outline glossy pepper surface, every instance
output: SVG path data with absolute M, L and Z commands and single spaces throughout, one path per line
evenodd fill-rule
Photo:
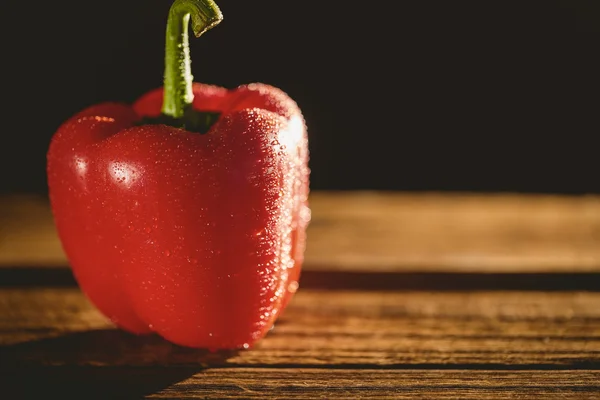
M 215 349 L 249 348 L 266 334 L 297 289 L 304 254 L 306 230 L 310 217 L 308 203 L 309 179 L 307 137 L 303 116 L 296 103 L 281 90 L 265 84 L 247 84 L 232 90 L 191 82 L 187 44 L 187 26 L 190 15 L 196 35 L 217 24 L 204 14 L 194 15 L 198 7 L 211 8 L 220 21 L 220 13 L 212 1 L 177 0 L 171 9 L 167 31 L 165 86 L 141 96 L 134 104 L 106 103 L 87 108 L 66 121 L 53 136 L 47 156 L 49 195 L 59 237 L 79 285 L 94 305 L 122 329 L 138 334 L 154 332 L 179 345 Z M 170 70 L 186 73 L 169 75 L 169 62 L 178 61 Z M 170 51 L 169 33 L 177 32 Z

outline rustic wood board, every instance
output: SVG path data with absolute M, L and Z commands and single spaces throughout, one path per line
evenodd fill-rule
M 594 370 L 499 370 L 409 369 L 399 370 L 289 368 L 191 368 L 145 367 L 141 368 L 101 367 L 76 368 L 60 367 L 46 367 L 14 373 L 2 371 L 2 393 L 9 399 L 69 398 L 78 399 L 252 399 L 256 398 L 269 399 L 339 399 L 416 399 L 598 399 L 600 395 L 600 371 Z
M 255 348 L 240 352 L 216 353 L 179 347 L 153 336 L 138 337 L 118 331 L 94 309 L 77 288 L 0 288 L 0 378 L 4 392 L 15 398 L 44 395 L 74 398 L 216 398 L 458 398 L 591 399 L 600 397 L 600 293 L 580 292 L 393 292 L 301 290 L 275 328 Z
M 148 397 L 154 399 L 213 398 L 235 399 L 248 398 L 315 398 L 376 399 L 386 398 L 407 399 L 423 398 L 450 399 L 597 399 L 600 393 L 600 371 L 477 371 L 443 370 L 338 370 L 290 369 L 260 369 L 239 368 L 230 370 L 206 370 Z
M 378 272 L 405 271 L 496 273 L 600 272 L 600 196 L 571 196 L 500 194 L 492 195 L 463 194 L 352 192 L 313 192 L 310 199 L 313 218 L 309 228 L 305 270 Z M 0 267 L 65 267 L 67 262 L 56 235 L 47 199 L 39 196 L 13 196 L 0 198 Z
M 76 286 L 57 238 L 47 201 L 39 196 L 0 197 L 0 393 L 10 399 L 55 397 L 62 398 L 290 398 L 589 399 L 600 397 L 600 196 L 576 196 L 374 193 L 369 192 L 335 193 L 314 192 L 310 197 L 313 213 L 305 266 L 300 290 L 273 330 L 253 348 L 245 351 L 216 353 L 179 347 L 154 336 L 132 336 L 117 329 L 94 308 Z
M 0 323 L 1 365 L 151 366 L 188 366 L 200 363 L 215 366 L 245 366 L 374 367 L 405 368 L 411 366 L 447 367 L 534 366 L 541 368 L 600 368 L 600 293 L 576 292 L 555 293 L 537 292 L 421 292 L 389 293 L 358 291 L 325 291 L 301 290 L 274 330 L 252 350 L 226 354 L 216 354 L 177 347 L 156 337 L 135 337 L 118 331 L 93 308 L 76 288 L 51 289 L 0 289 Z

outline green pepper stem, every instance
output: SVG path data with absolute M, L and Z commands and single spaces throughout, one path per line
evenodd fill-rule
M 170 9 L 167 22 L 165 52 L 164 91 L 162 114 L 177 119 L 183 118 L 185 112 L 192 104 L 194 97 L 192 89 L 193 77 L 191 71 L 191 64 L 189 44 L 188 26 L 191 18 L 192 29 L 196 37 L 198 37 L 221 22 L 223 18 L 218 6 L 211 0 L 175 0 Z

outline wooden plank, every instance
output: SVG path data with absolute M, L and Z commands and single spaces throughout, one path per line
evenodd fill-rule
M 9 399 L 23 398 L 130 399 L 184 399 L 188 398 L 209 399 L 252 399 L 256 398 L 273 399 L 312 399 L 316 398 L 339 399 L 409 398 L 450 399 L 598 399 L 600 395 L 600 370 L 565 370 L 561 371 L 543 370 L 436 370 L 416 369 L 397 370 L 277 368 L 211 368 L 207 369 L 197 366 L 184 368 L 162 367 L 48 367 L 23 369 L 18 371 L 1 371 L 2 395 Z
M 513 273 L 531 272 L 600 272 L 600 196 L 567 196 L 504 194 L 487 195 L 463 194 L 348 192 L 313 192 L 310 197 L 313 219 L 309 229 L 305 270 L 367 271 L 376 272 L 404 271 Z M 0 199 L 0 267 L 65 267 L 67 263 L 56 234 L 46 198 L 33 196 L 13 196 Z
M 135 337 L 115 330 L 84 298 L 76 288 L 57 288 L 53 289 L 0 289 L 0 366 L 38 366 L 42 365 L 85 366 L 194 366 L 203 365 L 238 367 L 259 366 L 376 368 L 541 368 L 600 369 L 600 293 L 582 292 L 430 292 L 384 292 L 300 290 L 289 308 L 275 327 L 253 350 L 228 353 L 214 353 L 177 347 L 155 336 Z
M 45 197 L 29 195 L 0 196 L 0 267 L 26 266 L 63 267 L 68 264 L 56 232 L 48 201 Z
M 265 398 L 269 399 L 284 398 L 352 398 L 371 399 L 382 398 L 413 399 L 417 398 L 458 399 L 591 399 L 600 397 L 600 371 L 496 371 L 434 370 L 325 370 L 303 369 L 259 369 L 238 368 L 230 370 L 206 370 L 147 397 L 154 399 L 174 399 L 195 398 L 216 399 Z
M 354 193 L 316 193 L 312 201 L 315 219 L 311 227 L 307 259 L 315 268 L 319 265 L 327 269 L 383 271 L 398 270 L 408 271 L 465 272 L 531 272 L 600 271 L 600 248 L 599 244 L 600 218 L 600 197 L 589 196 L 573 197 L 564 196 L 499 194 L 491 195 L 427 193 L 423 194 L 358 192 Z

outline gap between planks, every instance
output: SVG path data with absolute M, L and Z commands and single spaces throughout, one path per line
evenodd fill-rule
M 423 272 L 419 273 L 403 272 L 376 272 L 330 271 L 312 270 L 302 270 L 300 282 L 301 288 L 326 290 L 401 291 L 504 291 L 508 290 L 529 291 L 600 291 L 600 273 L 463 273 L 459 272 L 447 273 Z M 66 268 L 6 267 L 0 269 L 0 288 L 21 287 L 75 287 L 77 283 L 70 269 Z

